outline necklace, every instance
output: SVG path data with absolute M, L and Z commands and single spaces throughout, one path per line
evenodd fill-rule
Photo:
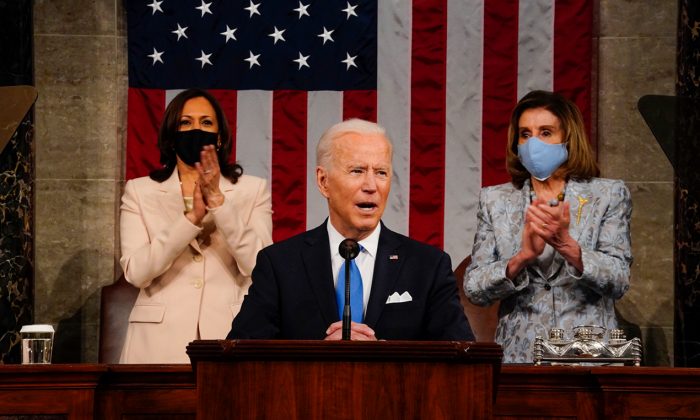
M 566 183 L 565 185 L 561 192 L 557 194 L 556 198 L 553 198 L 547 201 L 547 203 L 550 207 L 554 207 L 558 206 L 559 202 L 563 202 L 565 198 L 566 194 Z M 534 190 L 535 189 L 531 187 L 530 192 L 530 203 L 532 203 L 535 199 L 536 201 L 536 195 Z

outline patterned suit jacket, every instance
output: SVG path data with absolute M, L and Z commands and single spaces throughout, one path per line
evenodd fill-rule
M 486 306 L 500 299 L 499 320 L 495 340 L 504 347 L 504 362 L 517 363 L 533 361 L 534 338 L 538 335 L 547 337 L 551 328 L 564 328 L 566 332 L 579 325 L 598 325 L 609 329 L 617 326 L 614 310 L 614 301 L 622 297 L 629 287 L 631 257 L 630 223 L 632 207 L 629 191 L 622 181 L 597 178 L 587 181 L 568 181 L 565 192 L 565 200 L 570 203 L 570 235 L 580 244 L 584 270 L 581 274 L 556 251 L 550 268 L 543 270 L 535 264 L 521 271 L 512 281 L 505 277 L 507 261 L 520 250 L 525 211 L 530 202 L 530 184 L 528 180 L 520 191 L 510 183 L 484 188 L 480 194 L 477 231 L 472 252 L 472 261 L 465 274 L 464 289 L 470 300 L 477 305 Z

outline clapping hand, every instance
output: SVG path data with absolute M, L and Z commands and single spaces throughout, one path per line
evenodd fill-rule
M 582 252 L 580 246 L 574 238 L 570 236 L 569 232 L 570 220 L 570 205 L 567 201 L 555 206 L 551 206 L 545 202 L 538 200 L 528 208 L 526 218 L 530 227 L 535 234 L 545 242 L 553 247 L 557 252 L 563 256 L 568 263 L 577 269 L 580 274 L 584 271 L 583 267 Z
M 212 145 L 206 145 L 202 150 L 200 154 L 200 162 L 194 163 L 199 175 L 199 179 L 197 184 L 201 189 L 201 193 L 207 208 L 213 208 L 218 207 L 224 203 L 224 196 L 219 188 L 219 183 L 221 175 L 220 169 L 215 147 Z
M 543 200 L 537 200 L 528 207 L 526 218 L 529 222 L 528 224 L 534 233 L 557 250 L 569 240 L 570 210 L 570 205 L 567 201 L 553 207 Z

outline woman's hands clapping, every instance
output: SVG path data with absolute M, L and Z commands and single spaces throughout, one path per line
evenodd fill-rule
M 570 223 L 570 204 L 566 201 L 555 206 L 551 206 L 543 200 L 535 200 L 528 208 L 526 214 L 526 223 L 530 230 L 542 240 L 557 250 L 570 239 L 568 228 Z M 543 251 L 541 249 L 537 256 Z
M 536 200 L 527 208 L 521 243 L 521 249 L 508 263 L 506 270 L 507 277 L 513 279 L 523 268 L 535 261 L 544 250 L 545 244 L 549 244 L 580 272 L 583 271 L 580 245 L 569 235 L 570 217 L 570 205 L 567 201 L 551 207 L 545 200 Z
M 198 178 L 194 185 L 193 196 L 193 208 L 191 212 L 186 213 L 186 217 L 194 224 L 199 226 L 207 212 L 207 208 L 216 208 L 223 204 L 225 197 L 219 187 L 219 183 L 221 174 L 215 147 L 211 144 L 203 147 L 200 153 L 200 162 L 195 163 L 195 168 L 198 174 Z
M 539 236 L 537 232 L 533 230 L 532 223 L 527 220 L 527 214 L 526 216 L 526 220 L 523 231 L 521 243 L 521 253 L 526 262 L 533 262 L 543 251 L 545 246 L 545 242 L 543 238 Z
M 564 257 L 569 264 L 576 268 L 579 272 L 583 272 L 583 265 L 580 246 L 569 233 L 570 219 L 570 204 L 565 201 L 555 206 L 551 206 L 543 200 L 535 200 L 527 209 L 525 217 L 525 228 L 523 232 L 523 252 L 527 253 L 533 250 L 536 254 L 528 263 L 533 261 L 544 251 L 544 243 L 548 244 Z M 527 235 L 529 239 L 525 240 Z
M 200 153 L 200 162 L 195 163 L 195 167 L 199 175 L 199 179 L 197 183 L 201 190 L 204 201 L 208 208 L 213 208 L 218 207 L 224 203 L 224 196 L 219 188 L 219 183 L 221 175 L 217 156 L 215 146 L 211 145 L 206 145 Z

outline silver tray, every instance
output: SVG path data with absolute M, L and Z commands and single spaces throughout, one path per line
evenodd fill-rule
M 619 329 L 613 329 L 606 333 L 606 328 L 598 326 L 576 326 L 568 337 L 564 330 L 556 328 L 550 330 L 548 338 L 536 336 L 533 351 L 534 365 L 553 364 L 618 364 L 640 366 L 642 354 L 641 340 L 638 338 L 626 339 L 623 331 Z

